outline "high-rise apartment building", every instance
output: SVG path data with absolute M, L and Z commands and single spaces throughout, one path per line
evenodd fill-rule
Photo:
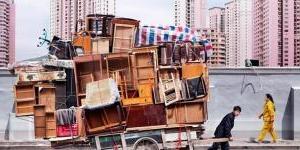
M 226 65 L 226 52 L 225 43 L 226 45 L 225 35 L 223 32 L 219 32 L 215 29 L 207 28 L 203 28 L 205 29 L 201 29 L 197 30 L 198 34 L 199 34 L 201 39 L 206 39 L 210 41 L 212 45 L 213 52 L 211 57 L 210 57 L 208 61 L 208 65 L 211 67 L 225 67 Z
M 294 40 L 295 57 L 294 61 L 295 65 L 296 66 L 300 66 L 300 0 L 294 0 L 294 9 L 295 7 L 294 14 L 294 33 L 295 33 L 294 38 L 295 42 Z
M 0 0 L 0 68 L 4 68 L 8 67 L 8 64 L 13 64 L 15 61 L 15 7 L 14 0 Z
M 175 8 L 174 15 L 175 25 L 178 26 L 185 26 L 198 29 L 207 27 L 206 23 L 207 7 L 207 0 L 175 0 L 174 3 Z
M 50 27 L 51 38 L 53 35 L 60 37 L 66 40 L 70 40 L 72 38 L 72 34 L 76 32 L 76 31 L 83 30 L 85 26 L 85 17 L 90 14 L 98 14 L 111 15 L 115 15 L 115 10 L 116 0 L 51 0 Z
M 252 57 L 252 0 L 233 0 L 225 4 L 225 24 L 226 46 L 226 65 L 232 67 L 238 67 L 245 66 L 245 60 L 247 59 L 251 59 Z
M 257 0 L 253 0 L 253 14 L 254 20 L 253 24 L 254 28 L 253 33 L 253 49 L 254 47 L 253 55 L 254 59 L 258 59 L 261 66 L 292 66 L 299 65 L 299 56 L 300 40 L 299 36 L 300 32 L 300 7 L 299 0 L 263 0 L 265 1 Z
M 209 9 L 209 28 L 216 30 L 216 32 L 225 32 L 225 8 L 219 7 L 214 7 Z

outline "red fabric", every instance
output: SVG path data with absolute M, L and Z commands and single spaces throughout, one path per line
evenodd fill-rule
M 56 129 L 57 137 L 67 137 L 71 136 L 71 132 L 70 127 L 72 126 L 68 125 L 58 125 Z M 72 134 L 73 136 L 77 136 L 78 134 L 78 124 L 73 124 L 72 127 Z

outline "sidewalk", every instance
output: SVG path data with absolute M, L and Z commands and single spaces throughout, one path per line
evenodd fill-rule
M 292 141 L 280 140 L 276 143 L 275 144 L 271 143 L 261 143 L 263 144 L 255 143 L 251 143 L 250 144 L 249 139 L 237 139 L 237 140 L 230 142 L 230 149 L 240 150 L 249 149 L 254 150 L 258 149 L 269 150 L 300 150 L 300 140 Z M 195 149 L 198 150 L 205 150 L 213 143 L 205 143 L 207 144 L 199 145 L 195 145 Z

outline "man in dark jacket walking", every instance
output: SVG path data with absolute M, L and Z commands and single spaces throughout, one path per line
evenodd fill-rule
M 234 126 L 234 121 L 235 117 L 239 116 L 241 112 L 241 107 L 239 106 L 234 106 L 233 110 L 234 111 L 228 114 L 223 118 L 221 122 L 216 129 L 214 134 L 215 136 L 215 138 L 228 138 L 231 142 L 233 139 L 231 133 L 231 131 Z M 227 141 L 228 142 L 213 143 L 213 145 L 207 150 L 218 150 L 218 149 L 221 145 L 221 150 L 229 150 L 229 142 Z

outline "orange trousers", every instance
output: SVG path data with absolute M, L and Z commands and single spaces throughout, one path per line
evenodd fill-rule
M 263 128 L 262 128 L 258 137 L 258 141 L 260 141 L 260 142 L 264 140 L 267 133 L 271 133 L 270 134 L 272 138 L 273 142 L 276 142 L 277 138 L 277 134 L 274 128 L 274 122 L 264 122 Z

